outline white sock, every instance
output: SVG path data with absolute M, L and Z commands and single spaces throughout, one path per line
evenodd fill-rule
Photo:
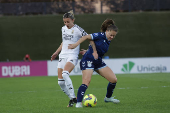
M 69 72 L 67 71 L 63 71 L 62 74 L 62 76 L 65 81 L 65 83 L 71 98 L 76 98 L 74 91 L 74 90 L 73 86 L 72 81 L 69 76 Z
M 60 87 L 67 96 L 68 96 L 71 100 L 70 95 L 67 89 L 65 84 L 65 80 L 63 79 L 58 78 L 58 83 Z

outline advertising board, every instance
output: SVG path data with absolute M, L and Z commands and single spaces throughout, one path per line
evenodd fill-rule
M 30 76 L 47 76 L 47 61 L 34 61 L 30 62 L 0 62 L 0 78 L 3 77 L 15 77 Z

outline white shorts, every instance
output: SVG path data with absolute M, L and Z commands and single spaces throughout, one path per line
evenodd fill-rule
M 74 66 L 76 66 L 78 62 L 78 59 L 68 58 L 59 58 L 58 64 L 57 68 L 61 68 L 64 69 L 64 67 L 67 62 L 71 62 Z

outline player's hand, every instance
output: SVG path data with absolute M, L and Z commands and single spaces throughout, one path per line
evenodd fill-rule
M 96 50 L 95 52 L 93 52 L 94 59 L 97 60 L 98 59 L 98 55 Z
M 68 49 L 73 49 L 77 47 L 79 45 L 73 44 L 69 44 L 68 47 Z
M 57 56 L 59 54 L 55 52 L 51 57 L 51 61 L 55 59 Z
M 83 55 L 87 52 L 87 50 L 81 49 L 80 54 Z

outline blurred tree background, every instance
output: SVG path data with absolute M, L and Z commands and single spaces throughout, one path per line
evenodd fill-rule
M 142 57 L 163 57 L 170 56 L 170 40 L 169 36 L 170 26 L 170 10 L 170 0 L 164 0 L 163 1 L 157 0 L 153 0 L 149 1 L 145 0 L 138 0 L 138 2 L 134 0 L 114 0 L 116 1 L 108 0 L 104 1 L 104 0 L 55 0 L 0 0 L 0 61 L 7 61 L 8 58 L 10 62 L 11 61 L 18 61 L 23 60 L 23 58 L 28 52 L 33 60 L 49 60 L 51 56 L 62 42 L 61 32 L 61 28 L 64 24 L 62 19 L 63 13 L 64 13 L 72 9 L 74 10 L 76 19 L 75 23 L 82 27 L 87 33 L 99 32 L 101 24 L 106 18 L 110 18 L 114 20 L 119 29 L 119 32 L 115 39 L 112 41 L 109 52 L 106 55 L 110 56 L 110 58 L 119 58 Z M 81 44 L 81 48 L 87 49 L 89 41 L 87 41 Z

